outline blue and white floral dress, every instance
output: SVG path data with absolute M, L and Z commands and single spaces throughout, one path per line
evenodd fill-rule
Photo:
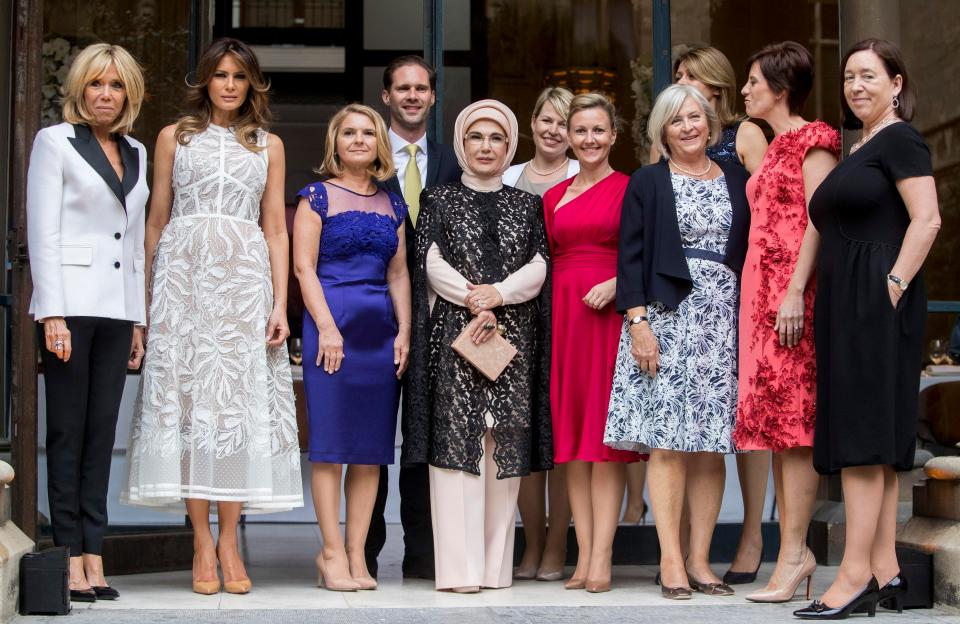
M 712 180 L 699 180 L 671 172 L 679 228 L 689 271 L 693 282 L 692 290 L 674 311 L 657 302 L 650 303 L 646 311 L 660 350 L 660 368 L 655 377 L 641 371 L 631 354 L 631 339 L 628 324 L 624 323 L 616 362 L 604 443 L 618 449 L 646 451 L 652 448 L 694 452 L 735 452 L 732 436 L 737 402 L 737 326 L 739 303 L 739 276 L 722 262 L 732 222 L 732 209 L 724 175 Z

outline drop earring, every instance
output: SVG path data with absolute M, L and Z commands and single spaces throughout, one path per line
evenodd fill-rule
M 898 96 L 894 96 L 892 103 L 893 108 L 898 110 L 900 106 L 900 102 Z

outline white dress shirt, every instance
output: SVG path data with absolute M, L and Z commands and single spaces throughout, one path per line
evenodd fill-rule
M 395 133 L 392 128 L 388 130 L 388 134 L 391 144 L 396 172 L 397 179 L 402 192 L 404 191 L 404 183 L 405 173 L 409 160 L 409 155 L 406 148 L 410 143 Z M 416 155 L 416 162 L 420 173 L 421 183 L 421 189 L 426 188 L 427 168 L 428 156 L 427 152 L 428 144 L 425 132 L 415 143 L 419 148 Z

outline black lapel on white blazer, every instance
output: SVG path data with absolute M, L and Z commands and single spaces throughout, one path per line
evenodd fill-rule
M 117 141 L 124 169 L 122 184 L 122 190 L 124 197 L 123 205 L 125 209 L 125 198 L 137 183 L 139 178 L 139 154 L 135 147 L 130 144 L 124 137 L 118 136 Z
M 124 187 L 99 144 L 88 126 L 74 123 L 75 137 L 69 139 L 75 149 L 94 170 L 98 173 L 115 195 L 126 211 Z M 126 173 L 126 159 L 124 158 L 125 173 L 124 178 L 128 177 Z M 121 145 L 121 157 L 123 157 L 123 150 Z M 126 144 L 125 139 L 120 142 Z

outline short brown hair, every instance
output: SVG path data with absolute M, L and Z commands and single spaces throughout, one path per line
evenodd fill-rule
M 374 124 L 377 142 L 377 156 L 368 171 L 371 176 L 382 182 L 392 177 L 395 173 L 392 154 L 392 149 L 385 122 L 381 116 L 372 108 L 363 104 L 351 103 L 340 109 L 331 119 L 328 126 L 325 143 L 325 154 L 321 166 L 314 171 L 322 176 L 337 177 L 343 175 L 343 169 L 340 164 L 340 159 L 336 152 L 336 141 L 345 118 L 352 113 L 357 113 L 368 117 Z
M 894 109 L 895 114 L 901 119 L 908 122 L 912 120 L 916 112 L 917 103 L 900 50 L 890 41 L 874 38 L 867 38 L 853 45 L 844 55 L 841 64 L 841 87 L 840 91 L 841 107 L 841 124 L 843 128 L 852 130 L 864 127 L 861 120 L 854 115 L 847 102 L 843 92 L 843 76 L 847 64 L 851 56 L 859 52 L 869 50 L 874 52 L 878 56 L 891 80 L 900 74 L 902 81 L 901 90 L 897 97 L 900 105 Z
M 767 45 L 750 56 L 746 65 L 748 74 L 754 62 L 758 63 L 761 73 L 773 92 L 778 95 L 787 91 L 787 102 L 791 114 L 799 114 L 813 86 L 814 72 L 814 60 L 808 49 L 798 43 L 791 40 Z
M 103 75 L 112 64 L 115 68 L 125 90 L 124 104 L 109 131 L 127 134 L 131 131 L 145 96 L 145 87 L 143 74 L 140 66 L 130 53 L 121 46 L 102 43 L 97 43 L 84 48 L 72 63 L 62 90 L 62 117 L 67 123 L 90 125 L 96 119 L 86 108 L 84 100 L 84 91 L 88 84 Z
M 382 80 L 384 90 L 390 91 L 393 83 L 393 75 L 397 69 L 405 66 L 412 65 L 418 66 L 424 69 L 427 73 L 431 90 L 436 91 L 437 74 L 435 69 L 422 57 L 418 55 L 404 55 L 394 59 L 388 64 L 384 70 Z

